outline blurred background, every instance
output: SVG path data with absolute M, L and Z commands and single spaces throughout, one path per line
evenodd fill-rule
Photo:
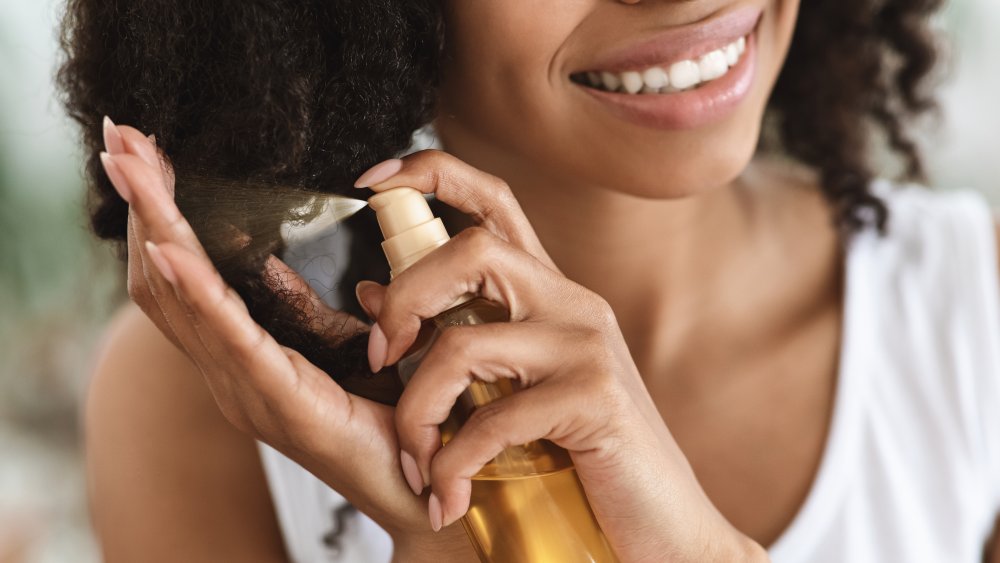
M 0 0 L 0 167 L 0 563 L 29 562 L 97 561 L 98 551 L 88 528 L 80 436 L 80 405 L 95 344 L 110 313 L 125 299 L 121 271 L 109 249 L 96 243 L 88 233 L 82 207 L 84 190 L 77 136 L 54 95 L 52 77 L 58 61 L 56 29 L 63 0 Z M 996 0 L 952 0 L 939 21 L 950 43 L 943 79 L 943 119 L 926 124 L 924 133 L 933 185 L 944 188 L 973 187 L 1000 205 L 996 133 L 1000 128 L 1000 77 L 996 61 L 1000 60 L 1000 42 L 989 40 L 1000 26 L 1000 3 Z

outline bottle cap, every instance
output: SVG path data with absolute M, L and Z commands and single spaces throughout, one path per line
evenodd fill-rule
M 369 205 L 375 212 L 384 240 L 382 247 L 391 269 L 391 276 L 393 279 L 418 260 L 449 240 L 449 236 L 440 218 L 435 218 L 426 200 L 421 192 L 411 187 L 398 187 L 381 192 L 368 199 Z

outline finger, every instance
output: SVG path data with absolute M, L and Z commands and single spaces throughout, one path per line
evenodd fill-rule
M 125 152 L 124 144 L 122 136 L 118 128 L 108 116 L 105 116 L 102 123 L 102 132 L 105 151 L 111 154 L 119 154 Z
M 515 447 L 512 456 L 526 457 L 530 454 L 516 447 L 545 438 L 555 439 L 574 431 L 575 417 L 574 413 L 589 406 L 577 403 L 579 398 L 559 386 L 539 386 L 495 401 L 477 410 L 446 446 L 438 450 L 431 463 L 430 480 L 433 493 L 440 505 L 443 526 L 449 525 L 465 514 L 469 507 L 472 479 L 485 466 L 507 448 Z M 544 442 L 537 446 L 543 448 L 548 444 Z M 564 413 L 560 417 L 553 413 Z
M 144 230 L 130 205 L 127 222 L 127 236 L 128 268 L 127 289 L 130 297 L 174 345 L 190 354 L 195 354 L 200 351 L 187 344 L 182 343 L 171 321 L 172 313 L 168 297 L 173 295 L 172 289 L 166 294 L 167 285 L 155 271 L 149 267 L 149 258 L 146 254 L 144 245 L 146 241 Z M 116 126 L 109 117 L 105 116 L 103 123 L 103 137 L 106 151 L 113 155 L 126 153 L 126 143 L 134 149 L 136 130 L 130 128 L 127 137 L 123 135 L 122 129 Z M 141 143 L 147 147 L 139 147 L 140 151 L 145 151 L 144 159 L 150 162 L 156 162 L 155 157 L 151 157 L 149 151 L 155 153 L 149 146 L 148 142 Z
M 454 305 L 457 300 L 470 294 L 477 294 L 506 308 L 512 321 L 519 321 L 534 316 L 542 316 L 553 307 L 551 296 L 572 291 L 564 277 L 543 265 L 533 257 L 481 228 L 475 227 L 465 230 L 407 269 L 389 284 L 376 324 L 384 334 L 387 344 L 383 365 L 393 365 L 413 343 L 423 320 L 433 317 Z
M 190 309 L 179 297 L 174 287 L 161 273 L 166 268 L 161 253 L 151 253 L 149 242 L 140 219 L 130 210 L 129 221 L 135 249 L 131 251 L 141 266 L 142 282 L 136 282 L 157 306 L 155 308 L 169 330 L 168 337 L 198 365 L 203 366 L 213 358 L 195 328 L 195 320 Z
M 128 153 L 114 155 L 103 153 L 101 159 L 109 178 L 119 192 L 130 204 L 146 227 L 148 239 L 156 243 L 171 242 L 178 244 L 199 255 L 205 255 L 204 250 L 191 227 L 181 214 L 172 197 L 165 187 L 163 170 L 150 165 L 140 157 Z
M 245 304 L 225 283 L 207 258 L 194 254 L 175 243 L 165 243 L 157 247 L 167 271 L 162 272 L 167 280 L 171 280 L 179 295 L 190 308 L 195 330 L 212 356 L 232 367 L 231 371 L 240 375 L 230 381 L 216 381 L 220 386 L 232 384 L 246 391 L 250 389 L 267 397 L 283 398 L 296 384 L 295 371 L 287 355 L 276 341 L 250 317 Z M 211 370 L 209 377 L 227 377 L 221 371 Z
M 386 286 L 367 280 L 362 280 L 357 284 L 355 289 L 356 297 L 359 303 L 371 319 L 377 319 L 383 303 L 386 290 Z
M 559 271 L 541 244 L 508 185 L 503 180 L 475 168 L 447 153 L 435 150 L 423 150 L 400 159 L 394 159 L 375 166 L 358 179 L 356 187 L 368 187 L 377 192 L 401 186 L 409 186 L 428 194 L 434 194 L 437 199 L 471 216 L 476 223 L 539 259 L 545 266 Z
M 155 144 L 153 136 L 146 136 L 135 128 L 124 125 L 118 126 L 106 115 L 103 122 L 103 136 L 106 152 L 112 155 L 128 153 L 139 157 L 149 165 L 159 169 L 163 172 L 164 187 L 172 197 L 174 193 L 174 177 L 172 168 L 167 160 L 161 156 Z M 131 199 L 125 196 L 126 200 Z
M 162 158 L 157 148 L 151 139 L 135 128 L 126 125 L 116 126 L 122 138 L 125 152 L 139 157 L 149 165 L 161 168 L 165 172 L 171 169 L 168 162 Z M 173 174 L 163 174 L 164 187 L 168 193 L 173 194 Z
M 140 244 L 135 232 L 134 216 L 130 211 L 127 223 L 127 291 L 130 298 L 136 304 L 167 338 L 182 350 L 187 350 L 177 337 L 173 328 L 167 320 L 162 309 L 151 291 L 146 278 L 146 272 L 149 267 L 140 252 Z
M 128 271 L 127 286 L 128 293 L 133 302 L 137 304 L 168 338 L 181 348 L 185 348 L 177 339 L 173 329 L 168 320 L 147 279 L 150 269 L 149 260 L 143 251 L 142 246 L 145 241 L 138 236 L 136 223 L 137 219 L 130 210 L 127 221 L 127 267 Z
M 574 369 L 564 356 L 553 354 L 553 350 L 567 350 L 587 345 L 587 335 L 546 323 L 523 322 L 519 323 L 490 323 L 481 325 L 450 327 L 444 330 L 434 343 L 407 384 L 396 407 L 395 420 L 401 448 L 414 458 L 426 485 L 429 481 L 431 460 L 442 444 L 440 427 L 455 410 L 462 419 L 468 417 L 472 410 L 516 389 L 531 387 L 548 378 Z M 446 433 L 453 433 L 458 428 L 445 428 Z

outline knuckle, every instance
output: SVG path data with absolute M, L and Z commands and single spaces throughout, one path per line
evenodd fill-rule
M 496 252 L 499 246 L 497 237 L 485 228 L 478 226 L 474 226 L 461 231 L 457 237 L 461 245 L 470 253 L 480 259 L 487 259 Z
M 585 310 L 593 325 L 603 332 L 618 327 L 617 319 L 613 309 L 608 301 L 595 292 L 581 286 L 580 288 L 583 293 L 581 301 L 585 304 Z
M 606 411 L 617 412 L 631 403 L 626 389 L 619 378 L 619 373 L 612 359 L 606 354 L 602 354 L 595 362 L 593 370 L 583 386 L 583 391 L 593 402 L 596 408 Z
M 257 429 L 256 425 L 252 423 L 250 418 L 242 407 L 235 402 L 227 401 L 218 401 L 217 403 L 220 411 L 224 418 L 233 426 L 238 430 L 255 438 L 260 438 L 261 436 Z
M 517 202 L 509 185 L 505 180 L 495 176 L 489 176 L 493 179 L 493 183 L 495 187 L 495 196 L 498 204 L 504 209 L 508 210 L 518 206 Z
M 212 283 L 207 285 L 203 291 L 189 292 L 188 297 L 193 309 L 203 314 L 223 308 L 229 296 L 224 286 Z
M 440 450 L 431 460 L 430 467 L 430 479 L 433 487 L 449 482 L 457 474 L 456 460 L 450 455 L 451 451 L 446 447 Z
M 504 407 L 505 401 L 495 401 L 477 408 L 472 414 L 466 424 L 472 431 L 478 434 L 480 438 L 505 447 L 510 446 L 506 442 L 503 431 L 503 420 L 506 409 Z
M 449 154 L 437 149 L 425 149 L 409 156 L 407 159 L 418 166 L 422 173 L 439 181 L 448 181 L 450 175 L 448 171 L 449 167 L 452 163 L 452 158 Z
M 238 348 L 237 352 L 242 360 L 247 363 L 252 363 L 252 361 L 257 355 L 259 350 L 263 349 L 267 343 L 269 336 L 267 332 L 261 327 L 255 324 L 255 328 L 252 335 L 246 344 Z
M 445 166 L 452 163 L 453 156 L 439 149 L 427 149 L 419 152 L 418 155 L 430 165 L 434 167 L 438 167 Z
M 171 234 L 171 238 L 183 240 L 191 231 L 189 224 L 182 214 L 179 211 L 176 215 L 170 218 L 166 226 L 166 231 Z
M 438 338 L 439 341 L 436 345 L 440 351 L 437 353 L 442 355 L 446 358 L 454 357 L 463 358 L 468 357 L 468 353 L 471 349 L 473 339 L 470 330 L 462 330 L 465 327 L 451 326 L 445 328 L 440 334 Z
M 401 441 L 408 437 L 409 431 L 417 425 L 419 420 L 417 406 L 404 390 L 404 392 L 396 406 L 394 416 L 397 429 Z

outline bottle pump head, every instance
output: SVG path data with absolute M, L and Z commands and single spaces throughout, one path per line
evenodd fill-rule
M 431 251 L 447 242 L 450 238 L 440 218 L 434 217 L 428 204 L 421 192 L 411 187 L 398 187 L 381 192 L 368 199 L 369 205 L 375 212 L 384 240 L 382 247 L 391 269 L 391 277 L 394 278 Z

